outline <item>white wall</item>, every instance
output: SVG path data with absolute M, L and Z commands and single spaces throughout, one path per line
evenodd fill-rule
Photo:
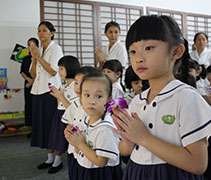
M 40 21 L 40 0 L 1 0 L 0 5 L 0 68 L 8 68 L 8 79 L 9 77 L 8 86 L 10 88 L 23 88 L 23 80 L 19 73 L 20 69 L 20 64 L 9 59 L 15 44 L 18 43 L 25 45 L 28 38 L 33 37 L 31 36 L 37 37 L 37 26 Z M 211 0 L 203 0 L 203 2 L 198 0 L 164 0 L 116 0 L 115 3 L 133 5 L 147 7 L 145 6 L 167 9 L 179 11 L 189 12 L 203 14 L 211 15 L 211 9 L 210 11 L 211 4 Z M 112 0 L 89 0 L 92 1 L 97 1 L 110 3 L 115 2 Z

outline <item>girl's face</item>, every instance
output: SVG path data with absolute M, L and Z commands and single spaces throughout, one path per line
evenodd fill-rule
M 104 70 L 103 68 L 103 73 L 109 77 L 111 79 L 112 83 L 112 84 L 116 82 L 117 82 L 118 78 L 119 78 L 121 73 L 120 72 L 116 73 L 113 71 L 109 69 L 105 68 Z
M 77 74 L 74 79 L 75 80 L 74 89 L 75 92 L 78 97 L 80 97 L 80 85 L 84 76 L 84 74 L 80 73 L 82 74 Z
M 113 44 L 117 41 L 120 34 L 120 32 L 118 28 L 119 27 L 113 26 L 109 27 L 109 28 L 105 33 L 106 37 L 109 39 L 109 43 L 112 44 Z
M 142 40 L 132 44 L 129 48 L 130 58 L 131 56 L 131 62 L 134 72 L 138 75 L 140 79 L 146 79 L 150 80 L 168 78 L 173 75 L 172 74 L 174 63 L 175 61 L 172 60 L 170 54 L 168 50 L 168 43 L 157 40 Z
M 134 89 L 135 94 L 140 94 L 142 91 L 142 86 L 143 88 L 142 81 L 143 80 L 139 80 L 135 81 L 132 81 L 131 84 L 133 91 Z
M 196 49 L 202 49 L 202 50 L 207 46 L 208 42 L 204 34 L 199 34 L 196 39 L 195 42 Z
M 108 95 L 107 88 L 104 82 L 100 81 L 92 80 L 88 80 L 83 83 L 82 87 L 81 98 L 80 96 L 81 103 L 84 109 L 89 116 L 93 119 L 93 118 L 97 120 L 101 118 L 104 112 L 105 111 L 104 106 L 108 100 Z
M 41 42 L 50 41 L 51 41 L 51 37 L 53 36 L 55 32 L 50 32 L 50 30 L 46 27 L 48 26 L 46 26 L 43 24 L 39 26 L 38 29 L 38 36 Z
M 194 69 L 189 69 L 189 74 L 191 75 L 196 79 L 198 75 L 197 71 Z
M 67 75 L 67 74 L 66 70 L 64 66 L 59 66 L 59 74 L 61 78 L 61 80 L 65 80 Z

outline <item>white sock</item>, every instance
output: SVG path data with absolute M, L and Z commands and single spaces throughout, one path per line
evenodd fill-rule
M 61 155 L 56 155 L 54 161 L 53 165 L 52 166 L 52 167 L 56 167 L 60 165 L 61 163 Z
M 53 154 L 55 153 L 48 153 L 48 159 L 44 162 L 49 164 L 52 163 L 53 163 L 55 155 Z

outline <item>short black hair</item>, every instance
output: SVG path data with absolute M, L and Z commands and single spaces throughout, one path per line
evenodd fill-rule
M 103 69 L 109 69 L 114 72 L 117 73 L 117 72 L 121 72 L 121 77 L 122 75 L 123 69 L 122 65 L 120 61 L 116 59 L 110 59 L 112 60 L 107 60 L 103 65 Z
M 59 60 L 58 65 L 58 66 L 62 66 L 65 67 L 66 71 L 66 78 L 74 78 L 76 73 L 78 72 L 80 68 L 80 64 L 77 58 L 73 56 L 67 55 L 68 56 L 64 56 Z
M 184 44 L 184 39 L 182 35 L 182 33 L 178 25 L 174 19 L 169 16 L 160 15 L 145 15 L 147 16 L 142 16 L 137 20 L 133 23 L 128 32 L 126 38 L 126 45 L 127 51 L 131 45 L 135 42 L 137 42 L 143 40 L 159 40 L 165 42 L 167 42 L 169 47 L 169 53 L 174 45 Z
M 131 65 L 126 69 L 125 76 L 125 83 L 127 89 L 128 87 L 129 91 L 132 87 L 131 84 L 132 81 L 137 81 L 141 79 L 137 76 L 137 75 L 133 70 Z
M 208 72 L 206 73 L 211 73 L 211 65 L 209 65 L 206 70 Z
M 79 69 L 76 73 L 75 75 L 82 74 L 84 75 L 96 72 L 101 72 L 99 70 L 91 66 L 84 66 L 80 68 Z
M 42 25 L 44 25 L 48 28 L 50 32 L 56 32 L 56 31 L 52 23 L 48 21 L 44 21 L 40 22 L 41 23 L 37 26 L 40 27 Z M 51 39 L 52 41 L 54 38 L 54 36 L 52 36 Z
M 39 42 L 37 38 L 31 37 L 33 38 L 29 38 L 27 42 L 28 44 L 29 41 L 33 41 L 38 48 L 39 46 Z
M 117 22 L 111 21 L 109 22 L 105 25 L 105 32 L 104 30 L 105 34 L 111 26 L 114 26 L 118 28 L 120 32 L 120 26 Z

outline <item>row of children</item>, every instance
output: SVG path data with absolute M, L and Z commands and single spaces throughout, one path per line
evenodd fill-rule
M 72 70 L 74 76 L 68 77 L 67 75 L 69 71 L 65 65 L 61 63 L 62 60 L 68 58 L 68 56 L 63 57 L 59 62 L 59 73 L 61 78 L 70 83 L 64 86 L 63 90 L 52 87 L 51 95 L 55 96 L 65 106 L 65 100 L 69 99 L 69 105 L 65 112 L 59 110 L 55 113 L 49 140 L 49 148 L 56 150 L 61 154 L 65 149 L 64 143 L 66 138 L 69 144 L 68 151 L 68 165 L 69 179 L 122 179 L 122 175 L 119 158 L 120 153 L 125 156 L 130 155 L 130 159 L 124 172 L 123 179 L 144 179 L 148 180 L 153 179 L 203 179 L 202 175 L 207 167 L 208 156 L 207 153 L 207 140 L 210 135 L 211 129 L 211 114 L 210 107 L 194 88 L 175 79 L 173 72 L 174 65 L 176 60 L 181 58 L 185 50 L 182 34 L 177 24 L 172 18 L 165 16 L 153 16 L 142 16 L 132 25 L 127 35 L 126 44 L 131 59 L 132 67 L 128 68 L 126 74 L 133 70 L 138 77 L 135 81 L 142 79 L 149 81 L 150 88 L 141 93 L 137 91 L 138 95 L 134 97 L 127 110 L 117 107 L 112 109 L 112 116 L 106 112 L 105 105 L 114 93 L 111 89 L 120 89 L 115 87 L 121 75 L 121 70 L 116 71 L 112 63 L 122 64 L 115 60 L 107 61 L 103 64 L 103 71 L 107 76 L 104 75 L 97 70 L 91 67 L 83 67 Z M 49 167 L 53 164 L 57 165 L 53 172 L 57 171 L 62 168 L 62 163 L 54 158 L 54 153 L 48 153 L 48 159 L 39 168 L 41 169 Z M 126 86 L 129 87 L 134 87 L 133 80 L 128 80 L 126 76 Z M 70 67 L 77 68 L 73 63 Z M 64 124 L 68 124 L 65 128 Z

